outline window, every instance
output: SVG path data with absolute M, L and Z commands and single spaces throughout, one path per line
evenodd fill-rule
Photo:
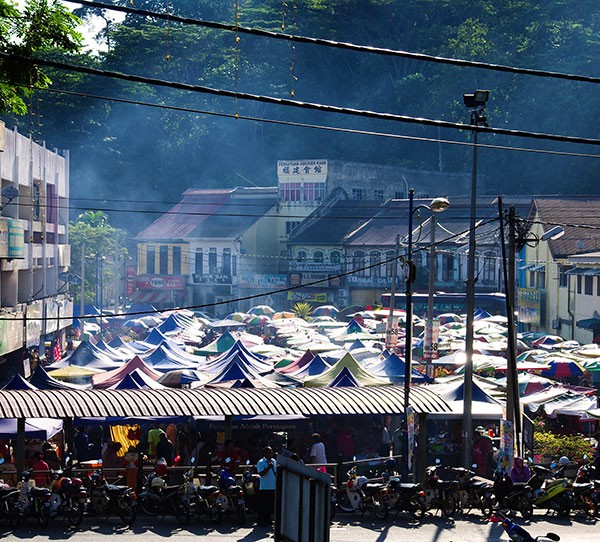
M 370 271 L 372 277 L 381 277 L 381 266 L 376 264 L 379 264 L 381 260 L 381 256 L 380 252 L 376 251 L 372 251 L 370 254 L 370 265 L 375 265 L 375 267 L 371 267 Z
M 313 254 L 313 261 L 318 263 L 322 263 L 324 259 L 324 255 L 322 251 L 315 251 Z
M 148 245 L 146 248 L 146 274 L 155 274 L 156 270 L 155 261 L 155 246 Z
M 162 275 L 167 275 L 168 273 L 169 247 L 165 245 L 161 245 L 159 251 L 160 249 L 159 256 L 159 273 Z
M 394 199 L 405 199 L 406 197 L 406 196 L 405 192 L 401 191 L 396 191 L 394 194 Z
M 386 276 L 388 277 L 392 277 L 393 273 L 394 265 L 397 263 L 395 259 L 395 252 L 393 251 L 388 251 L 385 253 L 386 265 Z
M 284 183 L 280 185 L 280 199 L 284 201 L 301 201 L 301 183 Z
M 355 251 L 353 257 L 353 270 L 356 271 L 361 268 L 365 266 L 365 253 L 362 251 Z M 366 270 L 358 271 L 358 276 L 362 276 L 362 277 L 366 276 Z
M 559 268 L 559 287 L 564 288 L 568 286 L 568 279 L 567 270 L 565 267 L 561 266 Z
M 593 277 L 591 276 L 585 276 L 585 295 L 593 295 Z
M 175 275 L 181 275 L 181 247 L 179 246 L 175 246 L 172 248 L 173 252 L 173 261 L 172 274 Z
M 307 252 L 303 250 L 299 250 L 297 254 L 297 259 L 298 261 L 302 261 L 307 259 Z
M 325 183 L 321 182 L 319 183 L 315 183 L 315 201 L 319 201 L 324 199 L 326 195 L 326 187 Z
M 198 275 L 202 275 L 203 271 L 203 252 L 201 248 L 197 248 L 196 250 L 195 257 L 195 268 L 194 272 Z
M 379 189 L 375 189 L 374 192 L 374 199 L 377 200 L 383 200 L 384 198 L 384 191 Z
M 529 287 L 531 288 L 535 288 L 536 285 L 535 280 L 535 272 L 530 271 L 529 274 Z
M 364 193 L 363 189 L 353 188 L 351 194 L 351 199 L 356 200 L 363 200 L 364 198 Z
M 597 296 L 600 296 L 600 277 L 597 277 Z
M 577 294 L 581 294 L 582 292 L 582 277 L 581 275 L 577 275 Z
M 231 275 L 231 251 L 229 248 L 225 248 L 224 250 L 223 248 L 222 261 L 222 274 L 227 275 Z
M 40 221 L 40 189 L 38 184 L 34 183 L 32 187 L 33 193 L 32 197 L 33 213 L 33 221 Z
M 304 183 L 303 186 L 303 200 L 306 201 L 314 201 L 315 199 L 315 183 Z
M 332 251 L 330 256 L 330 260 L 331 264 L 338 265 L 341 263 L 341 255 L 339 251 Z
M 212 246 L 209 250 L 208 261 L 208 272 L 211 276 L 212 275 L 216 274 L 217 270 L 217 249 L 213 247 Z
M 51 184 L 47 184 L 46 187 L 47 192 L 46 205 L 46 222 L 49 223 L 56 224 L 57 222 L 58 199 L 55 193 L 55 187 Z
M 537 277 L 537 285 L 538 289 L 545 289 L 546 283 L 546 275 L 545 270 L 543 270 L 538 272 Z
M 286 221 L 286 236 L 289 236 L 295 227 L 299 225 L 300 223 L 300 221 Z
M 495 252 L 487 252 L 484 256 L 483 281 L 489 283 L 496 282 L 496 269 Z
M 442 281 L 449 282 L 454 280 L 454 259 L 453 255 L 449 254 L 444 254 L 442 262 Z
M 231 274 L 234 276 L 238 275 L 237 274 L 237 257 L 234 253 L 234 255 L 232 255 L 232 269 Z

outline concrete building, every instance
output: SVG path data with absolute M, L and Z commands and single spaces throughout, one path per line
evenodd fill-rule
M 47 339 L 64 341 L 64 329 L 72 323 L 73 301 L 65 292 L 68 284 L 60 279 L 70 266 L 70 249 L 68 235 L 69 180 L 69 151 L 48 150 L 43 142 L 39 144 L 13 130 L 6 129 L 0 121 L 0 176 L 3 194 L 10 194 L 10 189 L 15 189 L 12 199 L 3 196 L 0 220 L 0 338 L 0 363 L 10 363 L 9 371 L 27 375 L 30 370 L 27 348 L 36 348 Z

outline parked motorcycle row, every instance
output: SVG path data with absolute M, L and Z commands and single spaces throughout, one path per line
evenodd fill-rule
M 585 462 L 581 465 L 574 481 L 564 477 L 565 466 L 553 464 L 548 468 L 537 465 L 530 466 L 533 474 L 527 483 L 513 483 L 505 473 L 497 473 L 493 482 L 476 476 L 473 470 L 457 467 L 442 467 L 439 462 L 426 468 L 424 483 L 402 483 L 396 472 L 396 460 L 386 460 L 381 482 L 373 482 L 359 474 L 356 465 L 348 471 L 345 482 L 339 488 L 332 484 L 331 501 L 331 518 L 338 511 L 363 515 L 367 513 L 380 520 L 403 513 L 420 522 L 429 511 L 450 518 L 476 510 L 485 517 L 511 517 L 517 514 L 529 520 L 536 508 L 564 517 L 575 511 L 593 518 L 600 514 L 600 474 L 591 463 Z M 192 466 L 183 476 L 183 483 L 169 485 L 167 464 L 159 462 L 152 473 L 148 474 L 138 495 L 127 485 L 115 485 L 107 482 L 100 471 L 91 472 L 85 479 L 65 476 L 62 471 L 52 471 L 50 487 L 37 487 L 29 472 L 25 471 L 17 487 L 0 486 L 0 518 L 15 530 L 26 517 L 42 527 L 56 520 L 78 528 L 85 515 L 99 518 L 118 517 L 124 526 L 132 526 L 139 511 L 147 516 L 163 518 L 172 515 L 180 525 L 187 525 L 193 519 L 206 520 L 215 524 L 227 520 L 240 525 L 245 523 L 247 513 L 256 513 L 256 500 L 260 479 L 249 471 L 243 473 L 240 485 L 226 467 L 215 473 L 215 485 L 201 485 L 200 467 Z

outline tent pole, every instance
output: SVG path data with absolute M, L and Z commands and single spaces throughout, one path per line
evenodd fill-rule
M 21 479 L 22 472 L 24 471 L 24 456 L 25 434 L 25 418 L 17 418 L 17 427 L 16 450 L 16 460 L 17 476 L 17 480 Z

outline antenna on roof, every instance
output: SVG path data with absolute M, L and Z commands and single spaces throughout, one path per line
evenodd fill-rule
M 257 187 L 259 186 L 255 184 L 251 181 L 242 175 L 238 173 L 236 173 L 236 175 L 244 180 L 252 186 Z

